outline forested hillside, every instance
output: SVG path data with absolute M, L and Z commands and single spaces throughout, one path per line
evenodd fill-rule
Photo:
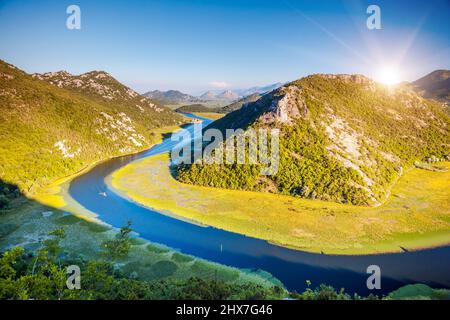
M 215 112 L 219 109 L 215 108 L 210 108 L 202 104 L 190 104 L 192 105 L 187 105 L 177 108 L 176 111 L 180 113 L 194 113 Z
M 280 168 L 274 176 L 261 176 L 259 165 L 205 165 L 201 163 L 178 167 L 178 179 L 183 182 L 209 186 L 239 189 L 267 191 L 313 199 L 319 199 L 361 205 L 371 205 L 382 202 L 389 193 L 390 188 L 399 176 L 417 161 L 437 162 L 445 159 L 450 160 L 450 121 L 441 104 L 424 99 L 406 86 L 386 87 L 363 76 L 355 75 L 314 75 L 290 83 L 272 92 L 215 122 L 209 126 L 224 130 L 228 128 L 277 128 L 281 129 L 280 144 Z
M 32 76 L 1 60 L 0 62 L 0 180 L 11 185 L 18 185 L 23 192 L 30 192 L 35 187 L 74 172 L 95 161 L 140 150 L 150 145 L 160 137 L 152 131 L 163 126 L 180 124 L 185 120 L 182 116 L 152 102 L 121 84 L 105 72 L 91 72 L 76 77 L 65 72 L 51 73 Z

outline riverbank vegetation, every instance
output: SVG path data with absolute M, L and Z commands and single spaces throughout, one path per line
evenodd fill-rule
M 196 113 L 200 112 L 201 113 L 216 112 L 217 109 L 215 108 L 208 107 L 202 104 L 192 104 L 190 105 L 185 105 L 176 109 L 177 112 L 182 113 Z
M 12 201 L 9 209 L 0 210 L 0 251 L 4 252 L 16 247 L 23 248 L 26 255 L 36 256 L 48 241 L 55 237 L 50 234 L 55 230 L 64 228 L 64 237 L 60 239 L 58 243 L 61 261 L 71 261 L 86 267 L 88 262 L 101 260 L 109 263 L 115 271 L 123 275 L 123 277 L 137 281 L 152 282 L 165 281 L 177 283 L 185 283 L 191 278 L 197 278 L 203 281 L 219 280 L 230 286 L 238 285 L 252 285 L 268 289 L 277 286 L 283 286 L 278 280 L 268 273 L 258 270 L 242 270 L 214 263 L 181 253 L 165 246 L 149 242 L 137 237 L 137 234 L 126 229 L 122 229 L 123 233 L 118 230 L 96 220 L 94 215 L 84 216 L 90 214 L 84 209 L 74 206 L 69 201 L 65 203 L 61 199 L 55 202 L 61 202 L 63 210 L 59 210 L 53 207 L 48 207 L 37 202 L 20 197 Z M 83 218 L 68 213 L 78 209 Z M 120 241 L 124 238 L 130 241 Z
M 383 205 L 376 207 L 356 206 L 316 200 L 309 200 L 268 193 L 220 189 L 183 184 L 175 180 L 170 171 L 168 154 L 163 154 L 134 162 L 113 173 L 107 182 L 121 194 L 141 204 L 163 212 L 167 212 L 200 223 L 262 239 L 285 246 L 305 251 L 333 254 L 365 254 L 387 252 L 401 252 L 404 248 L 411 250 L 448 244 L 450 236 L 448 225 L 450 220 L 450 170 L 437 172 L 415 168 L 404 175 L 392 189 L 391 195 Z M 439 164 L 449 169 L 450 163 L 443 162 Z
M 133 239 L 129 237 L 131 229 L 127 226 L 120 230 L 119 234 L 114 238 L 103 242 L 101 248 L 101 254 L 94 260 L 77 259 L 65 257 L 60 242 L 66 237 L 65 228 L 61 227 L 50 232 L 48 237 L 36 251 L 27 251 L 20 247 L 16 247 L 0 255 L 0 299 L 32 300 L 43 300 L 80 299 L 84 300 L 99 299 L 103 300 L 172 299 L 279 299 L 287 294 L 286 290 L 278 286 L 266 287 L 251 282 L 230 284 L 230 282 L 222 279 L 223 274 L 218 272 L 210 279 L 191 276 L 183 279 L 172 276 L 177 265 L 169 260 L 161 261 L 154 265 L 147 267 L 159 276 L 159 280 L 147 281 L 140 279 L 135 271 L 130 274 L 120 267 L 119 262 L 129 254 Z M 67 267 L 77 265 L 80 270 L 80 289 L 70 290 L 66 284 L 67 276 Z M 70 284 L 76 284 L 75 280 Z
M 221 113 L 211 112 L 194 112 L 193 115 L 212 120 L 217 120 L 223 117 L 225 115 Z
M 102 244 L 103 257 L 93 260 L 72 259 L 64 256 L 60 243 L 66 236 L 65 228 L 61 227 L 49 233 L 49 238 L 44 241 L 38 250 L 33 252 L 27 251 L 20 247 L 16 247 L 0 254 L 0 299 L 31 300 L 162 300 L 166 299 L 175 300 L 271 300 L 288 298 L 302 300 L 368 300 L 381 299 L 373 294 L 366 297 L 346 294 L 344 289 L 337 290 L 323 284 L 314 289 L 310 288 L 311 283 L 307 281 L 308 287 L 303 293 L 290 292 L 279 286 L 266 287 L 253 283 L 243 283 L 231 284 L 220 279 L 216 276 L 212 279 L 204 279 L 193 277 L 185 279 L 177 279 L 173 277 L 167 276 L 159 280 L 149 281 L 138 280 L 134 274 L 128 275 L 114 263 L 119 257 L 124 257 L 128 254 L 132 244 L 129 235 L 131 230 L 129 225 L 121 229 L 117 237 Z M 382 299 L 450 299 L 450 290 L 436 290 L 424 285 L 402 287 Z M 76 266 L 80 269 L 78 284 L 75 276 L 68 280 L 68 266 Z M 168 265 L 160 271 L 167 273 Z M 67 283 L 75 287 L 70 290 Z M 120 248 L 119 256 L 116 248 Z

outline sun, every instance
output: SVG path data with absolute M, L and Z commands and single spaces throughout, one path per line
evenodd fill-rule
M 376 80 L 383 84 L 390 86 L 398 84 L 400 81 L 400 75 L 398 69 L 394 67 L 381 67 L 379 70 Z

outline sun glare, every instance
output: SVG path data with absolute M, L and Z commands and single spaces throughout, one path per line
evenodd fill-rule
M 381 67 L 379 71 L 377 78 L 377 80 L 381 83 L 389 86 L 397 84 L 400 82 L 400 76 L 397 68 L 391 67 Z

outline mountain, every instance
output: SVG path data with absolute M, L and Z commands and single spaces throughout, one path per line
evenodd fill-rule
M 215 112 L 218 110 L 215 108 L 211 108 L 206 106 L 202 104 L 190 104 L 192 105 L 187 105 L 180 107 L 176 109 L 176 112 L 185 113 L 194 113 L 211 112 Z
M 218 99 L 223 100 L 235 100 L 239 98 L 239 95 L 231 90 L 227 90 L 217 95 Z
M 260 172 L 262 165 L 238 164 L 195 164 L 178 167 L 177 177 L 181 182 L 217 187 L 271 192 L 313 199 L 318 199 L 358 205 L 374 205 L 382 202 L 388 195 L 390 189 L 400 175 L 413 165 L 416 161 L 450 159 L 450 119 L 440 104 L 423 98 L 407 86 L 389 88 L 360 75 L 314 75 L 290 83 L 248 104 L 211 124 L 208 128 L 229 129 L 269 129 L 278 128 L 280 132 L 279 170 L 273 176 L 262 176 Z
M 219 94 L 212 91 L 208 91 L 198 97 L 202 100 L 208 101 L 213 100 L 218 100 L 219 98 L 218 99 Z
M 57 178 L 73 173 L 94 162 L 110 157 L 139 151 L 149 146 L 160 137 L 154 133 L 154 129 L 169 125 L 181 124 L 184 120 L 182 116 L 141 96 L 129 88 L 121 84 L 106 72 L 96 71 L 75 76 L 63 71 L 51 73 L 30 75 L 12 65 L 0 60 L 0 180 L 19 186 L 23 192 L 32 192 L 33 188 L 47 183 Z
M 254 93 L 226 106 L 223 107 L 217 110 L 217 112 L 222 113 L 229 113 L 237 110 L 241 108 L 245 105 L 249 103 L 254 102 L 261 98 L 262 94 Z
M 434 99 L 445 103 L 450 104 L 450 70 L 437 70 L 413 82 L 412 84 L 425 98 Z
M 239 98 L 239 95 L 235 92 L 231 90 L 226 90 L 222 92 L 207 91 L 199 97 L 201 100 L 208 101 L 225 100 L 229 100 L 230 101 L 235 100 Z
M 167 104 L 182 103 L 196 102 L 200 102 L 201 101 L 197 98 L 188 94 L 186 94 L 176 90 L 163 91 L 155 90 L 156 91 L 151 91 L 144 94 L 142 95 L 145 97 L 157 100 Z
M 243 89 L 227 90 L 221 92 L 213 91 L 208 91 L 198 97 L 202 100 L 207 101 L 215 101 L 220 100 L 231 101 L 235 101 L 241 98 L 245 98 L 245 97 L 254 95 L 255 94 L 264 94 L 268 92 L 272 91 L 282 86 L 282 82 L 266 86 L 255 87 Z

